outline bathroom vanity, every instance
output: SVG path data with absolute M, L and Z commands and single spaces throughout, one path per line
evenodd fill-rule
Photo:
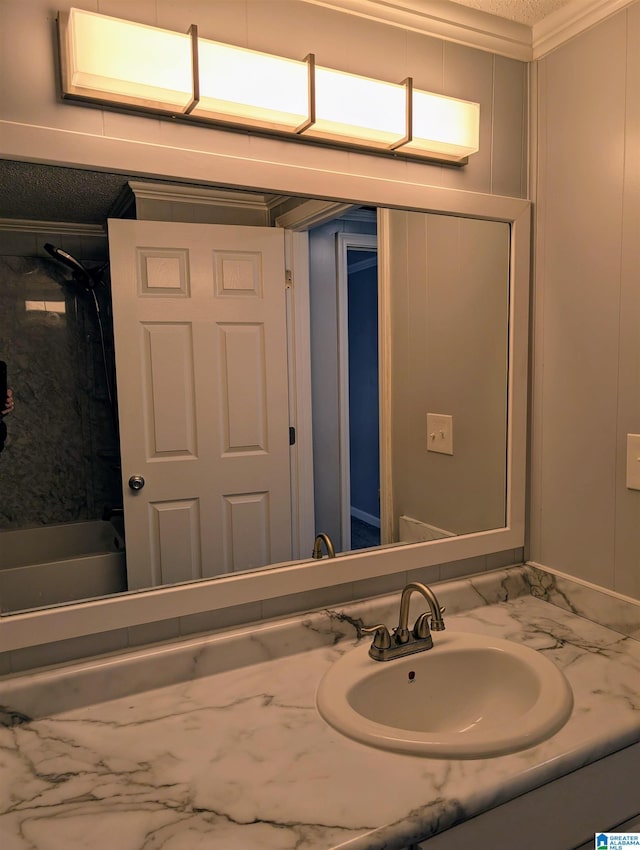
M 315 704 L 318 684 L 333 662 L 372 636 L 357 639 L 360 626 L 397 623 L 399 594 L 287 619 L 0 679 L 0 799 L 0 845 L 3 850 L 114 850 L 205 850 L 388 850 L 492 847 L 496 825 L 518 850 L 544 846 L 557 850 L 574 850 L 597 831 L 607 831 L 640 813 L 640 796 L 635 779 L 640 761 L 640 644 L 635 638 L 553 605 L 554 583 L 530 567 L 518 567 L 433 586 L 446 612 L 446 633 L 466 632 L 504 638 L 537 649 L 563 671 L 573 689 L 573 710 L 565 726 L 540 744 L 505 755 L 473 759 L 429 758 L 384 751 L 346 738 L 322 720 Z M 413 598 L 411 620 L 424 609 L 424 600 Z

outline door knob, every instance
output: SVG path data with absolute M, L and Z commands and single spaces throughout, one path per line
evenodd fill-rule
M 136 491 L 140 490 L 145 486 L 145 481 L 143 477 L 138 475 L 129 477 L 128 484 L 131 490 Z

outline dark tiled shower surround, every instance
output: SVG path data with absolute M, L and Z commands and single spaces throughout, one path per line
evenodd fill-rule
M 94 307 L 89 295 L 62 284 L 70 276 L 53 261 L 34 258 L 0 256 L 0 358 L 8 362 L 9 385 L 15 390 L 16 410 L 7 420 L 9 435 L 0 460 L 0 529 L 17 528 L 101 517 L 104 506 L 121 504 L 117 433 L 111 417 L 105 383 L 99 332 Z M 106 325 L 109 357 L 113 348 L 109 300 L 105 289 L 101 289 L 100 303 L 103 320 Z M 64 307 L 64 313 L 43 309 L 27 309 L 27 301 Z

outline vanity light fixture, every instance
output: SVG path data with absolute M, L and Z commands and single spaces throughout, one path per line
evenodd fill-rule
M 95 101 L 171 112 L 186 112 L 194 100 L 195 62 L 195 33 L 184 34 L 73 8 L 67 13 L 60 13 L 58 18 L 61 55 L 62 88 L 65 95 Z
M 353 143 L 390 150 L 402 141 L 406 133 L 406 87 L 323 67 L 316 67 L 315 80 L 315 120 L 305 133 L 310 137 L 331 141 Z
M 301 132 L 309 123 L 311 81 L 313 72 L 313 57 L 309 56 L 305 61 L 297 61 L 199 38 L 197 44 L 200 93 L 199 99 L 192 111 L 194 116 L 238 125 L 292 133 Z
M 195 25 L 185 34 L 73 8 L 58 16 L 63 97 L 124 107 L 279 135 L 460 165 L 479 149 L 479 104 L 414 89 L 411 77 L 400 83 L 387 82 L 316 65 L 313 53 L 300 61 L 200 38 Z

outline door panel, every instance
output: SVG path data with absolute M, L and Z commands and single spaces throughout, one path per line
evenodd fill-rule
M 221 429 L 224 434 L 224 453 L 267 451 L 267 444 L 266 372 L 264 336 L 263 325 L 235 325 L 218 326 L 221 368 L 221 389 L 222 401 L 219 412 Z
M 284 231 L 268 228 L 118 220 L 109 222 L 109 228 L 129 590 L 236 571 L 291 559 L 291 516 L 284 248 Z M 128 487 L 130 476 L 143 476 L 145 486 L 136 492 Z
M 191 572 L 188 578 L 197 579 L 203 577 L 200 541 L 200 506 L 198 498 L 184 500 L 149 503 L 151 562 L 152 581 L 154 585 L 166 584 L 186 580 L 185 568 L 188 564 Z
M 224 500 L 224 546 L 226 571 L 231 572 L 242 568 L 242 564 L 263 563 L 270 554 L 269 492 L 241 494 L 226 496 Z
M 151 324 L 141 323 L 143 339 L 143 380 L 147 390 L 144 413 L 147 435 L 146 456 L 150 458 L 189 456 L 193 457 L 197 454 L 196 439 L 196 412 L 193 379 L 194 370 L 192 330 L 190 324 Z

